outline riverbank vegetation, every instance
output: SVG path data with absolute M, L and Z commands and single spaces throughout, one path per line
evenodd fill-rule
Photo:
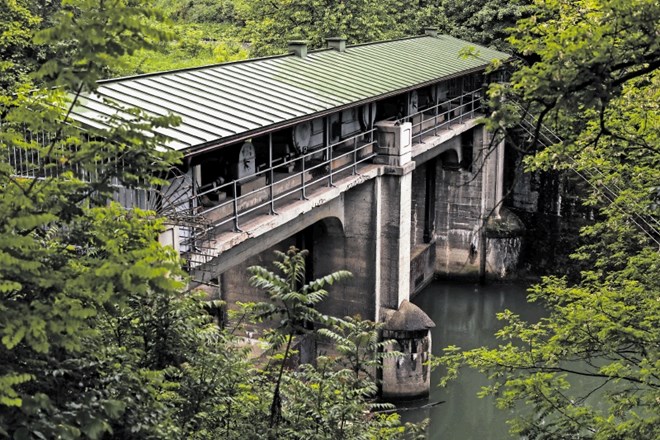
M 281 255 L 279 276 L 264 269 L 254 269 L 255 285 L 265 288 L 276 302 L 251 308 L 261 318 L 285 312 L 281 307 L 293 300 L 297 313 L 269 336 L 266 357 L 254 359 L 238 328 L 220 328 L 207 311 L 210 306 L 200 294 L 184 294 L 185 275 L 175 253 L 155 242 L 163 222 L 152 213 L 95 203 L 111 195 L 113 181 L 135 188 L 154 184 L 179 156 L 154 149 L 160 138 L 149 134 L 152 127 L 177 124 L 176 117 L 151 118 L 133 111 L 134 121 L 112 121 L 109 129 L 91 129 L 85 137 L 69 123 L 67 110 L 82 92 L 92 92 L 100 78 L 207 64 L 283 52 L 288 38 L 304 38 L 321 48 L 325 36 L 343 35 L 352 43 L 415 35 L 425 26 L 517 54 L 511 81 L 491 88 L 493 130 L 517 125 L 523 114 L 535 129 L 525 146 L 528 169 L 575 173 L 591 190 L 584 199 L 596 215 L 582 231 L 583 246 L 574 252 L 575 264 L 584 269 L 576 282 L 550 276 L 533 289 L 530 299 L 545 304 L 550 316 L 538 323 L 526 323 L 509 313 L 503 313 L 502 346 L 461 352 L 451 347 L 440 361 L 452 378 L 465 365 L 489 374 L 493 384 L 483 392 L 497 396 L 499 406 L 510 408 L 523 402 L 530 411 L 518 411 L 511 429 L 530 438 L 659 438 L 660 431 L 660 246 L 659 45 L 660 8 L 655 0 L 438 1 L 434 2 L 287 0 L 122 1 L 74 0 L 50 1 L 0 0 L 1 154 L 20 151 L 46 159 L 25 179 L 5 160 L 0 165 L 0 438 L 49 438 L 399 438 L 417 435 L 414 428 L 403 426 L 396 415 L 378 416 L 371 413 L 374 384 L 355 372 L 355 360 L 370 367 L 377 359 L 376 326 L 354 319 L 333 321 L 314 312 L 313 304 L 323 296 L 325 284 L 346 276 L 341 274 L 320 281 L 307 291 L 281 289 L 300 254 Z M 310 320 L 325 322 L 327 339 L 336 344 L 337 356 L 324 356 L 298 369 L 283 368 Z M 576 395 L 570 386 L 580 377 L 594 381 L 590 391 Z M 542 146 L 546 124 L 564 141 Z M 28 136 L 28 132 L 53 134 L 49 138 Z M 354 347 L 367 345 L 374 350 L 357 353 Z M 95 179 L 79 179 L 80 169 Z
M 533 129 L 532 140 L 523 146 L 527 152 L 526 164 L 529 170 L 556 170 L 577 175 L 589 189 L 582 202 L 592 207 L 595 217 L 581 232 L 584 244 L 573 253 L 574 264 L 583 268 L 578 281 L 549 276 L 531 290 L 530 299 L 546 306 L 549 316 L 536 323 L 526 323 L 508 311 L 499 316 L 506 326 L 497 333 L 502 342 L 498 349 L 482 348 L 465 352 L 451 346 L 437 363 L 448 369 L 445 381 L 455 376 L 463 365 L 485 372 L 492 382 L 482 393 L 495 396 L 501 408 L 516 408 L 516 416 L 511 422 L 512 431 L 529 439 L 564 438 L 605 439 L 654 439 L 660 437 L 660 139 L 660 48 L 656 24 L 660 21 L 660 6 L 655 0 L 617 0 L 575 1 L 536 1 L 532 17 L 519 21 L 508 40 L 514 49 L 530 61 L 517 63 L 510 82 L 492 87 L 490 93 L 496 109 L 491 120 L 493 129 L 516 126 L 524 117 Z M 548 128 L 563 140 L 549 133 Z
M 179 439 L 183 438 L 270 439 L 333 439 L 416 438 L 420 428 L 401 423 L 397 415 L 373 413 L 376 384 L 366 372 L 379 360 L 378 326 L 355 318 L 332 319 L 316 312 L 314 306 L 325 297 L 327 287 L 349 275 L 341 271 L 304 285 L 304 254 L 294 250 L 280 255 L 272 270 L 252 268 L 254 289 L 265 289 L 269 302 L 248 307 L 241 322 L 278 318 L 271 331 L 261 340 L 247 338 L 241 327 L 221 327 L 209 311 L 217 307 L 202 294 L 186 291 L 186 275 L 176 251 L 157 243 L 164 222 L 153 213 L 106 203 L 120 183 L 125 188 L 141 188 L 157 184 L 180 155 L 155 148 L 164 140 L 152 129 L 177 124 L 176 117 L 153 118 L 127 108 L 128 119 L 117 118 L 82 132 L 70 122 L 68 112 L 83 93 L 93 92 L 98 80 L 144 50 L 158 50 L 167 30 L 157 23 L 163 14 L 140 1 L 103 2 L 88 0 L 37 3 L 20 0 L 0 1 L 0 79 L 2 83 L 0 139 L 0 272 L 0 439 Z M 293 368 L 299 340 L 322 335 L 330 353 L 313 359 L 312 363 Z M 324 324 L 323 332 L 311 330 L 313 324 Z

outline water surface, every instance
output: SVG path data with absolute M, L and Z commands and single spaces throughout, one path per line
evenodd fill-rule
M 454 345 L 467 349 L 482 346 L 497 346 L 497 341 L 493 334 L 503 325 L 496 319 L 496 313 L 509 309 L 530 321 L 536 321 L 543 315 L 543 311 L 538 305 L 526 303 L 526 284 L 492 284 L 484 286 L 436 281 L 415 297 L 412 301 L 423 309 L 436 323 L 436 328 L 432 330 L 433 354 L 439 355 L 443 347 Z M 446 388 L 437 388 L 440 372 L 436 370 L 432 376 L 431 402 L 446 401 L 430 409 L 404 412 L 404 418 L 412 421 L 430 417 L 428 440 L 510 439 L 505 421 L 508 414 L 496 408 L 492 399 L 478 398 L 477 394 L 481 386 L 487 384 L 486 377 L 471 370 L 464 370 L 460 377 Z

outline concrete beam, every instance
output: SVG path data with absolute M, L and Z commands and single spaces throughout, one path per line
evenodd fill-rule
M 361 169 L 361 174 L 342 179 L 336 182 L 334 187 L 329 187 L 311 194 L 307 200 L 301 200 L 278 208 L 277 215 L 259 216 L 241 223 L 242 232 L 226 232 L 215 237 L 213 251 L 218 254 L 210 261 L 193 270 L 193 279 L 206 282 L 251 257 L 258 254 L 324 218 L 337 217 L 344 224 L 344 212 L 343 193 L 367 181 L 375 178 L 384 172 L 382 166 L 369 165 Z
M 472 118 L 463 123 L 454 125 L 450 129 L 441 131 L 438 136 L 430 136 L 423 139 L 424 142 L 413 145 L 412 152 L 412 160 L 419 166 L 431 159 L 438 156 L 448 150 L 456 148 L 454 144 L 449 141 L 459 136 L 463 133 L 478 125 L 478 118 Z M 460 146 L 457 152 L 461 160 Z
M 302 213 L 273 229 L 268 229 L 268 234 L 256 234 L 252 236 L 248 233 L 248 237 L 235 245 L 199 268 L 195 269 L 194 279 L 206 282 L 210 279 L 228 270 L 253 256 L 265 251 L 317 222 L 326 218 L 335 217 L 343 224 L 344 218 L 344 205 L 342 197 L 336 197 L 306 213 Z

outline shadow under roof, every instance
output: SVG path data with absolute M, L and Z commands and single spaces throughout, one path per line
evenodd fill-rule
M 235 142 L 272 130 L 401 92 L 452 77 L 483 69 L 494 60 L 508 60 L 508 54 L 444 35 L 436 36 L 423 36 L 351 46 L 344 52 L 328 49 L 309 52 L 304 60 L 292 54 L 101 81 L 95 94 L 83 98 L 71 117 L 84 125 L 94 121 L 97 126 L 118 112 L 117 106 L 138 108 L 152 115 L 178 115 L 181 119 L 181 125 L 160 131 L 171 139 L 168 147 L 190 153 Z M 461 51 L 472 46 L 477 56 L 461 56 Z

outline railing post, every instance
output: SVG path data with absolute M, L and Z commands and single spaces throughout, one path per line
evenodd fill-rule
M 234 218 L 234 226 L 235 232 L 242 232 L 239 226 L 238 217 L 239 219 L 238 208 L 238 203 L 237 184 L 237 180 L 233 180 L 233 196 Z
M 306 192 L 305 177 L 305 154 L 302 154 L 300 158 L 302 163 L 301 168 L 302 168 L 301 179 L 302 186 L 301 187 L 301 200 L 307 200 Z
M 463 122 L 464 107 L 463 109 L 464 102 L 464 99 L 465 95 L 464 90 L 461 94 L 460 98 L 459 109 L 460 114 L 459 123 L 462 124 Z
M 353 168 L 352 175 L 356 175 L 357 173 L 357 138 L 356 138 L 354 143 L 353 152 Z
M 274 180 L 273 157 L 273 150 L 272 137 L 272 133 L 269 133 L 268 141 L 269 143 L 269 186 L 270 202 L 269 211 L 271 215 L 276 214 L 274 203 Z
M 325 121 L 325 127 L 326 125 L 325 134 L 326 155 L 326 160 L 328 160 L 329 171 L 328 186 L 330 187 L 334 187 L 333 176 L 332 151 L 332 147 L 330 141 L 330 128 L 331 130 L 330 120 L 329 116 L 326 116 Z
M 374 131 L 375 115 L 372 114 L 372 107 L 370 104 L 369 109 L 370 115 L 369 119 L 370 123 L 370 138 L 369 136 L 370 141 L 369 142 L 372 150 L 372 154 L 375 154 L 376 150 L 374 142 Z
M 433 104 L 435 105 L 434 110 L 434 136 L 437 136 L 438 120 L 439 103 L 437 101 L 439 100 L 439 96 L 440 90 L 439 92 L 439 87 L 436 86 L 436 102 Z

